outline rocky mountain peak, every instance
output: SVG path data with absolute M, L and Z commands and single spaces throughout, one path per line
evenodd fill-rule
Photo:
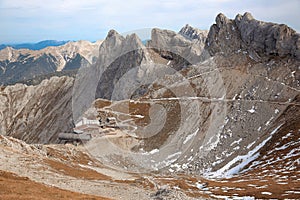
M 105 51 L 110 48 L 114 48 L 114 47 L 119 45 L 123 42 L 125 38 L 116 31 L 114 30 L 110 30 L 107 35 L 104 41 L 103 42 L 100 46 L 100 53 L 99 51 L 100 55 L 102 51 Z
M 162 41 L 163 37 L 172 37 L 176 36 L 176 32 L 169 30 L 163 30 L 158 28 L 154 28 L 153 30 L 152 28 L 151 35 L 151 42 L 157 41 L 161 41 L 162 43 L 161 39 Z
M 243 15 L 239 14 L 237 14 L 235 18 L 235 21 L 240 21 L 242 19 Z
M 179 35 L 180 34 L 188 39 L 193 40 L 193 39 L 197 39 L 200 40 L 204 42 L 206 40 L 207 34 L 209 32 L 201 30 L 193 27 L 188 24 L 187 24 L 179 31 Z
M 112 54 L 117 56 L 121 54 L 122 51 L 126 51 L 126 49 L 130 50 L 131 49 L 136 49 L 143 48 L 144 46 L 139 37 L 135 34 L 134 33 L 126 36 L 126 37 L 123 36 L 116 31 L 114 30 L 110 30 L 107 35 L 107 36 L 103 42 L 100 46 L 100 50 L 99 54 L 101 55 L 105 55 L 106 56 L 108 52 L 111 52 Z
M 254 20 L 254 18 L 251 13 L 247 12 L 242 16 L 244 18 L 242 19 L 250 20 Z
M 298 33 L 286 25 L 259 21 L 255 19 L 250 13 L 247 12 L 243 15 L 237 15 L 234 20 L 227 18 L 224 14 L 220 13 L 216 18 L 216 24 L 211 26 L 206 44 L 206 48 L 212 56 L 213 54 L 220 52 L 224 54 L 230 54 L 237 51 L 242 50 L 252 53 L 257 58 L 268 56 L 277 56 L 284 57 L 288 56 L 300 59 L 300 38 Z
M 119 35 L 120 35 L 116 30 L 112 29 L 108 32 L 106 39 L 107 38 L 115 37 Z
M 215 20 L 218 27 L 220 28 L 224 27 L 222 26 L 225 25 L 229 23 L 229 19 L 222 13 L 221 13 L 219 14 L 218 14 Z
M 138 48 L 143 48 L 145 47 L 141 40 L 138 36 L 138 35 L 134 33 L 126 36 L 126 41 L 130 44 L 136 46 Z
M 97 86 L 96 97 L 107 98 L 107 99 L 111 98 L 112 93 L 114 84 L 126 73 L 133 68 L 139 66 L 143 61 L 147 60 L 145 51 L 145 47 L 139 37 L 135 34 L 130 34 L 125 37 L 119 34 L 115 31 L 111 30 L 105 40 L 100 47 L 99 58 L 97 63 L 97 67 L 101 75 L 102 76 L 96 79 L 100 82 L 96 84 Z
M 153 48 L 162 49 L 173 52 L 178 54 L 180 53 L 180 49 L 185 47 L 189 47 L 192 42 L 188 39 L 186 38 L 182 35 L 170 30 L 166 30 L 155 28 L 154 28 L 151 33 L 151 39 L 148 43 L 148 46 Z
M 0 61 L 6 60 L 6 59 L 10 61 L 12 57 L 13 52 L 13 48 L 11 47 L 7 47 L 1 50 L 0 51 Z

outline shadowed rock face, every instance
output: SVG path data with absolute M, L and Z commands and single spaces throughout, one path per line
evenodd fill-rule
M 23 84 L 18 84 L 1 88 L 0 95 L 0 133 L 17 138 L 29 143 L 54 143 L 58 142 L 57 136 L 59 132 L 67 132 L 71 131 L 73 126 L 72 119 L 72 110 L 71 101 L 73 78 L 67 77 L 53 77 L 49 80 L 45 80 L 40 84 L 36 86 L 27 86 Z
M 105 43 L 100 49 L 101 55 L 109 55 L 119 50 L 119 52 L 109 59 L 104 56 L 103 60 L 99 60 L 97 66 L 103 69 L 105 69 L 102 74 L 99 80 L 96 93 L 96 98 L 100 98 L 111 99 L 114 88 L 114 86 L 123 75 L 132 69 L 139 66 L 144 62 L 146 62 L 149 58 L 146 57 L 145 48 L 141 41 L 136 34 L 129 35 L 125 38 L 114 31 L 110 31 L 107 36 Z M 103 63 L 107 63 L 108 66 L 103 65 Z
M 211 56 L 221 52 L 227 54 L 240 50 L 248 51 L 257 57 L 270 56 L 279 56 L 281 57 L 288 56 L 300 59 L 300 36 L 294 30 L 283 24 L 278 24 L 259 21 L 253 18 L 250 13 L 246 13 L 243 15 L 237 15 L 234 20 L 227 18 L 224 14 L 219 14 L 216 18 L 216 24 L 211 26 L 206 43 L 206 48 L 209 52 Z
M 145 47 L 140 39 L 135 34 L 124 37 L 113 30 L 109 32 L 106 38 L 100 47 L 99 58 L 95 67 L 93 68 L 98 70 L 98 80 L 95 98 L 111 99 L 116 85 L 124 75 L 130 76 L 129 79 L 136 83 L 138 82 L 147 85 L 146 76 L 151 77 L 157 76 L 158 77 L 162 75 L 162 70 L 160 65 L 167 65 L 175 71 L 180 70 L 190 64 L 189 59 L 197 59 L 194 52 L 191 49 L 193 44 L 195 44 L 195 49 L 197 41 L 199 40 L 191 41 L 185 38 L 181 35 L 172 31 L 156 29 L 152 29 L 152 38 Z M 124 94 L 113 97 L 119 100 L 125 98 Z M 197 46 L 197 52 L 200 56 L 200 48 Z M 121 85 L 125 88 L 131 86 Z M 140 75 L 144 73 L 144 77 Z

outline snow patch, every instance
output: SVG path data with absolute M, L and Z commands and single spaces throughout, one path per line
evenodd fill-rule
M 238 95 L 239 94 L 235 94 L 235 96 L 231 99 L 234 100 L 235 100 Z
M 291 134 L 293 133 L 288 133 L 287 135 L 282 137 L 282 139 L 285 139 L 293 135 Z
M 144 118 L 144 116 L 142 115 L 134 115 L 134 117 L 140 118 Z
M 271 124 L 270 123 L 273 119 L 274 117 L 273 116 L 268 120 L 270 121 L 267 121 L 265 125 L 267 126 Z
M 249 149 L 254 145 L 256 141 L 255 141 L 251 143 L 247 146 L 247 149 Z
M 142 153 L 145 155 L 151 155 L 159 152 L 159 149 L 154 149 L 149 152 Z
M 240 138 L 240 139 L 231 143 L 230 146 L 233 146 L 235 144 L 239 144 L 242 140 L 242 138 Z
M 184 144 L 185 144 L 194 137 L 195 137 L 198 131 L 199 131 L 199 127 L 195 132 L 187 136 L 183 143 Z
M 206 188 L 206 184 L 197 182 L 196 185 L 197 188 L 202 190 L 202 189 Z
M 170 159 L 177 156 L 181 155 L 181 152 L 177 152 L 177 153 L 172 154 L 167 157 L 166 160 Z
M 261 192 L 261 194 L 266 195 L 272 195 L 272 193 L 270 192 Z
M 246 110 L 252 114 L 253 113 L 256 111 L 253 105 L 252 108 L 250 110 Z
M 263 141 L 252 150 L 250 151 L 245 155 L 240 155 L 236 157 L 221 168 L 219 170 L 205 174 L 203 175 L 209 178 L 224 177 L 231 177 L 239 172 L 247 165 L 251 162 L 258 158 L 259 154 L 259 149 L 260 149 L 271 139 L 273 135 L 283 124 L 281 124 L 273 130 L 270 134 L 270 136 Z

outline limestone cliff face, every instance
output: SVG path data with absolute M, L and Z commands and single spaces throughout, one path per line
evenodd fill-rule
M 58 142 L 57 135 L 59 132 L 70 131 L 72 127 L 72 112 L 71 101 L 73 78 L 67 77 L 53 77 L 49 80 L 44 80 L 41 84 L 34 86 L 27 86 L 23 84 L 17 84 L 12 86 L 2 87 L 0 93 L 0 133 L 6 135 L 21 139 L 29 143 L 47 143 Z
M 163 30 L 156 28 L 152 30 L 151 39 L 146 46 L 160 50 L 161 55 L 164 51 L 171 52 L 184 58 L 190 63 L 194 64 L 200 61 L 200 56 L 203 50 L 207 33 L 194 28 L 185 26 L 181 30 L 179 33 L 173 31 L 167 30 Z
M 96 94 L 96 98 L 100 98 L 111 99 L 113 90 L 115 85 L 119 79 L 129 71 L 134 68 L 140 66 L 144 63 L 150 60 L 150 59 L 146 52 L 146 49 L 136 34 L 129 35 L 125 38 L 113 30 L 109 32 L 107 37 L 101 46 L 99 54 L 104 56 L 100 57 L 97 63 L 97 67 L 101 68 L 102 72 L 98 84 Z
M 219 14 L 216 18 L 216 24 L 212 25 L 210 29 L 206 43 L 206 48 L 211 55 L 215 55 L 217 53 L 229 54 L 238 51 L 248 51 L 252 56 L 257 58 L 267 56 L 278 56 L 283 57 L 288 56 L 300 59 L 300 35 L 287 25 L 264 22 L 254 19 L 250 13 L 246 13 L 243 15 L 237 15 L 234 20 L 227 18 L 224 14 Z
M 110 31 L 100 47 L 98 60 L 93 69 L 97 70 L 96 74 L 102 76 L 95 78 L 99 80 L 96 92 L 96 98 L 101 98 L 110 99 L 116 83 L 127 73 L 137 67 L 139 67 L 139 74 L 142 74 L 146 69 L 149 77 L 151 73 L 159 74 L 160 70 L 160 66 L 153 67 L 153 64 L 162 65 L 167 65 L 176 70 L 180 70 L 189 64 L 198 62 L 203 48 L 207 33 L 205 31 L 201 31 L 190 26 L 186 26 L 178 33 L 167 30 L 153 29 L 152 32 L 151 39 L 145 47 L 140 39 L 134 34 L 124 37 L 113 30 Z M 137 71 L 130 79 L 136 80 L 140 78 Z M 147 69 L 142 67 L 142 65 L 148 65 Z M 119 99 L 125 98 L 120 96 L 116 98 Z M 144 82 L 141 78 L 138 82 Z
M 120 78 L 130 70 L 140 65 L 148 60 L 145 52 L 145 48 L 140 39 L 134 34 L 124 37 L 112 29 L 100 46 L 99 51 L 99 57 L 94 65 L 85 67 L 81 67 L 78 72 L 74 85 L 73 104 L 76 108 L 74 111 L 75 120 L 79 118 L 87 108 L 88 109 L 96 98 L 102 98 L 111 99 L 115 86 Z M 121 97 L 117 95 L 115 98 L 120 99 Z

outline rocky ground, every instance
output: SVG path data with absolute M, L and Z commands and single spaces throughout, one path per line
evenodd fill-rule
M 98 160 L 88 155 L 84 146 L 62 145 L 29 145 L 21 141 L 11 138 L 1 136 L 0 145 L 1 151 L 0 155 L 2 163 L 0 166 L 1 190 L 0 195 L 2 199 L 21 199 L 35 197 L 41 197 L 50 198 L 47 195 L 52 194 L 51 198 L 58 199 L 69 199 L 70 197 L 78 199 L 104 199 L 104 197 L 116 199 L 203 199 L 232 197 L 236 199 L 271 198 L 284 199 L 282 198 L 297 199 L 300 193 L 299 182 L 300 177 L 298 161 L 299 155 L 295 158 L 291 156 L 286 158 L 286 164 L 290 158 L 294 164 L 290 163 L 280 168 L 276 167 L 276 157 L 281 155 L 280 152 L 289 150 L 282 147 L 277 147 L 278 151 L 272 158 L 268 152 L 253 162 L 256 166 L 238 175 L 228 178 L 204 178 L 200 176 L 177 173 L 176 175 L 173 173 L 134 173 L 123 170 L 117 170 L 106 165 L 101 164 Z M 293 137 L 297 137 L 295 133 L 282 136 L 283 140 L 293 141 Z M 294 142 L 293 146 L 300 146 L 299 142 Z M 275 160 L 275 164 L 269 161 Z M 13 190 L 13 193 L 7 192 Z

